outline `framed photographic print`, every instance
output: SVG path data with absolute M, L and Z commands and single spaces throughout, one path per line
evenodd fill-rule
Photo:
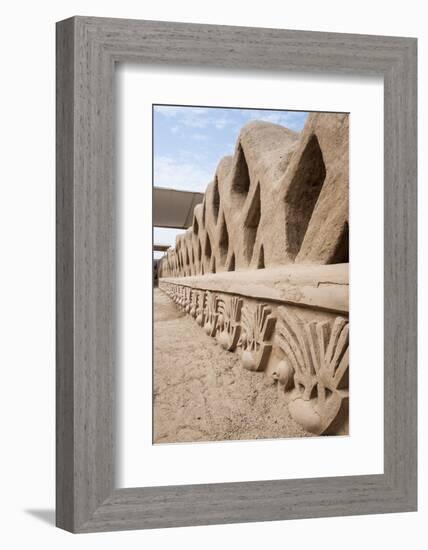
M 185 208 L 186 220 L 172 222 L 177 227 L 175 244 L 155 260 L 154 321 L 154 443 L 193 441 L 290 437 L 349 433 L 348 288 L 348 116 L 341 113 L 315 113 L 248 109 L 154 105 L 154 182 L 160 181 L 171 162 L 181 165 L 183 140 L 191 146 L 195 167 L 208 164 L 209 154 L 232 147 L 229 139 L 238 132 L 230 155 L 222 156 L 212 180 L 201 197 L 185 194 L 190 202 Z M 154 187 L 155 199 L 153 216 L 155 249 L 162 234 L 160 224 L 174 218 L 170 210 L 178 207 L 178 190 Z M 260 386 L 260 376 L 247 375 L 238 365 L 236 354 L 246 371 L 261 372 L 278 383 Z M 213 345 L 182 313 L 187 313 L 219 346 Z M 187 214 L 197 200 L 190 224 Z M 199 127 L 199 134 L 194 134 L 194 123 Z M 196 181 L 194 191 L 201 190 Z
M 57 24 L 57 526 L 73 532 L 84 532 L 411 511 L 416 508 L 416 39 L 143 21 L 74 17 Z

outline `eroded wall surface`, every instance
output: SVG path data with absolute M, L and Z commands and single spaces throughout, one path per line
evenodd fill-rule
M 195 207 L 192 226 L 184 234 L 177 237 L 176 244 L 159 263 L 159 286 L 210 335 L 223 347 L 240 355 L 243 368 L 263 372 L 278 382 L 279 398 L 287 399 L 290 415 L 307 430 L 319 434 L 348 433 L 349 373 L 348 249 L 349 233 L 348 208 L 349 179 L 348 166 L 348 114 L 314 113 L 309 115 L 304 130 L 298 134 L 284 127 L 264 122 L 252 122 L 242 128 L 233 155 L 220 161 L 212 182 L 208 185 L 203 203 Z

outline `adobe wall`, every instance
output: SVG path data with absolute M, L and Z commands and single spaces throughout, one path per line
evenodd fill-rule
M 309 115 L 304 131 L 300 135 L 284 127 L 266 122 L 251 122 L 242 128 L 233 157 L 225 157 L 220 161 L 212 182 L 208 185 L 203 202 L 195 207 L 192 227 L 178 237 L 175 249 L 170 249 L 160 263 L 160 276 L 182 276 L 278 266 L 296 262 L 322 264 L 348 262 L 348 114 L 315 113 Z
M 310 115 L 300 135 L 284 127 L 264 122 L 253 122 L 242 127 L 233 156 L 221 159 L 212 182 L 208 185 L 203 202 L 195 208 L 192 227 L 177 238 L 176 244 L 159 263 L 159 286 L 211 336 L 224 348 L 239 354 L 244 368 L 263 372 L 278 383 L 279 398 L 286 399 L 291 416 L 308 431 L 318 434 L 348 433 L 349 363 L 348 350 L 349 329 L 348 294 L 348 114 L 315 113 Z

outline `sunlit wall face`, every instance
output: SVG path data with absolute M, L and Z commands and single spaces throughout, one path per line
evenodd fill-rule
M 181 106 L 171 105 L 154 105 L 153 110 L 153 186 L 195 192 L 204 192 L 209 182 L 213 179 L 218 162 L 222 157 L 233 154 L 240 129 L 245 124 L 253 120 L 261 120 L 286 126 L 291 129 L 300 132 L 303 128 L 308 115 L 308 112 L 276 110 Z M 154 244 L 175 247 L 175 237 L 185 231 L 181 229 L 154 227 Z M 153 259 L 160 259 L 165 253 L 161 251 L 153 251 Z
M 154 245 L 169 246 L 175 246 L 175 242 L 176 236 L 181 234 L 185 232 L 185 230 L 172 228 L 154 227 L 153 230 L 153 241 Z M 159 259 L 166 253 L 161 251 L 153 251 L 153 259 Z

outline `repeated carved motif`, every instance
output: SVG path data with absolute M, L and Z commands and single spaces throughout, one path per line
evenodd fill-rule
M 212 292 L 207 291 L 205 311 L 205 322 L 204 329 L 206 333 L 210 336 L 215 336 L 217 331 L 217 322 L 219 314 L 217 310 L 219 299 L 217 295 Z
M 183 292 L 183 287 L 179 286 L 176 290 L 176 292 L 174 296 L 174 302 L 179 306 L 177 307 L 181 307 Z
M 204 291 L 200 290 L 198 293 L 197 301 L 196 320 L 197 324 L 202 327 L 205 323 L 205 302 L 206 296 Z
M 331 264 L 348 262 L 348 183 L 349 114 L 343 113 L 309 113 L 303 132 L 296 133 L 265 121 L 252 121 L 241 129 L 232 156 L 221 159 L 201 202 L 194 207 L 191 227 L 176 237 L 175 246 L 170 248 L 158 264 L 159 278 L 172 277 L 185 277 L 250 269 L 266 268 L 293 263 Z
M 349 324 L 346 318 L 338 317 L 333 321 L 317 321 L 305 322 L 288 310 L 284 305 L 278 308 L 278 320 L 276 330 L 279 346 L 284 354 L 283 359 L 277 364 L 274 375 L 289 397 L 289 410 L 292 417 L 308 431 L 319 434 L 325 433 L 346 416 L 349 396 L 348 385 L 349 353 Z
M 196 290 L 192 290 L 190 303 L 189 314 L 194 318 L 196 318 L 198 305 L 198 293 Z
M 217 340 L 223 348 L 229 351 L 234 351 L 237 346 L 241 332 L 241 313 L 243 304 L 243 300 L 241 298 L 233 297 L 226 297 L 219 300 L 218 307 L 219 316 L 217 322 L 218 327 Z
M 183 308 L 186 313 L 189 313 L 190 311 L 190 307 L 191 297 L 192 291 L 190 287 L 186 287 L 185 286 L 184 291 Z
M 263 372 L 270 363 L 269 372 L 277 382 L 281 393 L 287 401 L 290 414 L 296 422 L 309 432 L 317 434 L 328 434 L 340 431 L 348 417 L 349 324 L 347 319 L 339 316 L 333 319 L 320 321 L 305 321 L 285 306 L 276 307 L 274 313 L 266 303 L 253 304 L 235 296 L 219 295 L 211 291 L 206 291 L 169 283 L 162 283 L 162 289 L 179 307 L 188 313 L 207 334 L 215 338 L 222 347 L 229 351 L 239 350 L 242 364 L 247 370 Z
M 349 326 L 346 317 L 335 317 L 336 301 L 328 302 L 329 287 L 318 288 L 320 282 L 329 282 L 330 278 L 316 281 L 316 292 L 322 295 L 321 305 L 309 312 L 310 302 L 300 303 L 299 292 L 305 285 L 303 274 L 311 274 L 313 265 L 347 264 L 349 260 L 348 150 L 349 144 L 348 114 L 310 113 L 302 132 L 296 133 L 278 125 L 255 120 L 243 127 L 239 134 L 233 156 L 221 160 L 200 204 L 195 205 L 191 226 L 176 238 L 175 247 L 171 247 L 157 265 L 159 285 L 181 310 L 185 312 L 226 350 L 238 352 L 244 367 L 252 371 L 264 371 L 277 381 L 280 397 L 286 400 L 292 417 L 308 431 L 318 434 L 338 433 L 348 419 L 348 340 Z M 258 281 L 266 274 L 268 280 L 273 281 L 267 270 L 296 263 L 300 268 L 296 273 L 296 305 L 287 305 L 277 290 L 271 296 L 269 304 L 260 302 L 268 298 L 242 297 L 227 295 L 229 273 L 247 270 L 258 270 Z M 222 280 L 221 273 L 225 273 L 225 293 L 192 288 L 198 274 L 197 285 L 202 287 L 207 274 L 215 274 L 214 279 Z M 243 296 L 249 287 L 250 276 L 243 274 L 243 285 L 238 292 Z M 166 282 L 166 277 L 188 277 L 186 284 Z
M 243 308 L 242 317 L 242 328 L 239 343 L 241 350 L 241 360 L 244 367 L 249 370 L 256 371 L 264 370 L 267 364 L 272 348 L 271 339 L 275 325 L 275 318 L 271 313 L 271 309 L 265 304 L 258 304 L 255 309 L 247 306 Z

